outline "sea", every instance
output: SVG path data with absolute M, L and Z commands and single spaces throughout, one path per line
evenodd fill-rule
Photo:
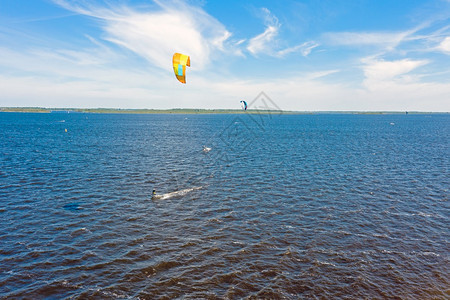
M 450 208 L 450 114 L 359 114 L 341 113 L 287 114 L 279 112 L 228 114 L 102 114 L 62 111 L 51 113 L 0 113 L 0 299 L 450 299 L 450 293 Z M 152 197 L 152 190 L 161 197 Z

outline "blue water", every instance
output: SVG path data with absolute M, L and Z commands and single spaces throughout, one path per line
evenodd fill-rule
M 302 115 L 171 115 L 54 113 L 48 114 L 16 113 L 0 113 L 0 298 L 145 298 L 231 299 L 366 298 L 449 299 L 449 218 L 450 114 L 370 115 L 330 114 Z M 152 188 L 160 195 L 192 188 L 200 188 L 163 200 L 151 199 Z M 207 153 L 202 151 L 204 145 L 213 149 Z

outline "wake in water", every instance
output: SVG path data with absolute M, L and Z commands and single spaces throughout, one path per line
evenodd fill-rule
M 159 195 L 156 194 L 156 190 L 153 190 L 152 195 L 152 200 L 162 200 L 169 199 L 173 197 L 182 197 L 186 195 L 188 193 L 192 191 L 201 189 L 204 187 L 200 186 L 198 187 L 189 188 L 177 191 L 175 191 Z

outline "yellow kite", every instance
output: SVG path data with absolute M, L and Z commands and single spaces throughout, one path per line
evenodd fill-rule
M 190 56 L 179 53 L 175 53 L 173 56 L 173 66 L 176 77 L 181 83 L 186 83 L 186 78 L 185 80 L 186 74 L 186 66 L 190 67 Z

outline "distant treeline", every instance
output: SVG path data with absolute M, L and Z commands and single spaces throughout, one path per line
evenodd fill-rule
M 385 111 L 375 112 L 353 111 L 317 111 L 313 112 L 303 111 L 287 111 L 269 110 L 249 109 L 245 111 L 238 109 L 158 109 L 126 109 L 104 108 L 53 108 L 31 107 L 1 107 L 0 112 L 48 113 L 105 113 L 116 114 L 120 113 L 129 114 L 243 114 L 247 113 L 254 114 L 260 113 L 271 114 L 430 114 L 435 112 L 393 112 Z M 444 112 L 444 114 L 448 114 L 448 112 Z
M 240 109 L 177 109 L 126 109 L 104 108 L 52 108 L 30 107 L 0 107 L 0 112 L 20 112 L 43 113 L 111 113 L 118 114 L 116 113 L 133 114 L 226 114 L 249 113 L 296 113 L 296 112 L 265 110 L 250 110 L 244 111 Z

